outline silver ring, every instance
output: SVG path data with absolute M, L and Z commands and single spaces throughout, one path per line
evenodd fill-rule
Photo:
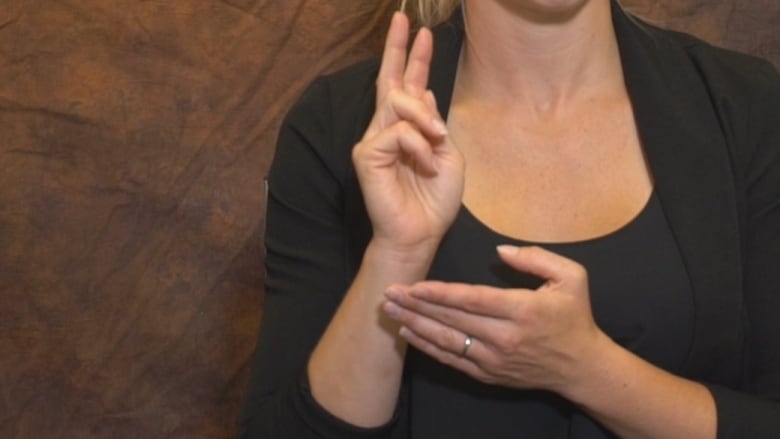
M 473 340 L 471 336 L 467 334 L 465 338 L 462 350 L 460 353 L 460 357 L 465 357 L 468 351 L 473 343 Z

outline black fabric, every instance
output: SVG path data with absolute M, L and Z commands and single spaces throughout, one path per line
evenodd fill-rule
M 656 192 L 690 282 L 694 308 L 692 346 L 678 374 L 708 384 L 717 402 L 719 439 L 780 438 L 780 269 L 780 108 L 780 76 L 767 62 L 716 48 L 682 34 L 660 30 L 634 20 L 615 5 L 614 20 L 626 80 L 640 135 L 656 185 Z M 316 81 L 290 112 L 282 129 L 270 177 L 267 226 L 267 284 L 266 309 L 258 343 L 242 429 L 245 438 L 410 438 L 405 414 L 410 380 L 404 381 L 397 418 L 383 428 L 361 431 L 326 415 L 305 392 L 305 363 L 355 273 L 371 232 L 350 159 L 351 149 L 363 133 L 373 111 L 377 62 L 368 62 Z M 458 22 L 442 25 L 436 31 L 431 86 L 439 100 L 442 114 L 447 114 L 462 35 Z

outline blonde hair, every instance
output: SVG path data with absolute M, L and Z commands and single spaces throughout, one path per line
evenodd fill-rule
M 460 3 L 460 0 L 402 0 L 400 9 L 404 12 L 408 14 L 413 23 L 418 26 L 432 27 L 447 20 Z

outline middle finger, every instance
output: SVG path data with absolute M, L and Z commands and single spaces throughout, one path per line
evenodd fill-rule
M 420 97 L 426 92 L 429 76 L 430 66 L 433 50 L 433 40 L 431 32 L 426 28 L 422 28 L 418 33 L 415 39 L 410 53 L 404 74 L 404 89 L 413 96 Z

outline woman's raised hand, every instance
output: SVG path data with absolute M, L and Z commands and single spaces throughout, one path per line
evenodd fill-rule
M 463 189 L 464 162 L 462 156 L 449 140 L 445 123 L 438 111 L 435 99 L 428 87 L 428 79 L 433 48 L 432 34 L 428 29 L 420 30 L 407 57 L 407 46 L 409 35 L 409 20 L 401 13 L 395 13 L 388 35 L 377 81 L 376 110 L 365 134 L 353 150 L 353 160 L 372 224 L 375 242 L 394 251 L 434 250 L 439 241 L 451 224 L 460 206 Z

